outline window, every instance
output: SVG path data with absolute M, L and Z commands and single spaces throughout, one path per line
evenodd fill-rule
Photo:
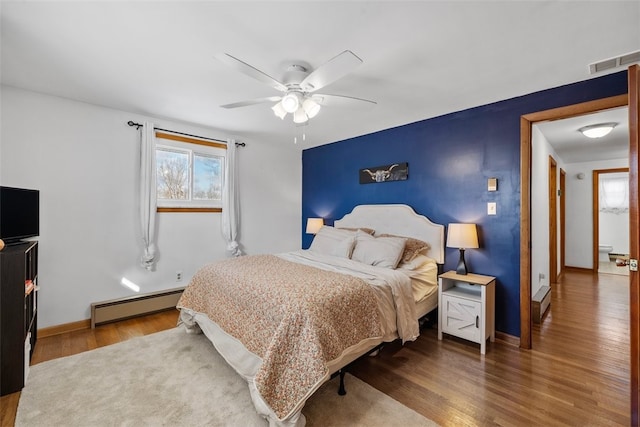
M 600 200 L 600 212 L 620 214 L 621 213 L 627 213 L 629 210 L 629 198 L 628 173 L 619 173 L 615 174 L 609 174 L 606 176 L 600 176 L 600 186 L 599 190 Z
M 158 212 L 220 212 L 222 205 L 222 193 L 226 148 L 225 144 L 207 141 L 176 135 L 156 132 L 156 175 Z

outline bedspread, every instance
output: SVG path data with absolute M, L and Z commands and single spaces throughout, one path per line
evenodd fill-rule
M 293 262 L 271 255 L 257 255 L 230 259 L 209 264 L 198 271 L 181 297 L 177 307 L 204 313 L 229 334 L 240 340 L 247 349 L 263 359 L 254 380 L 257 390 L 279 419 L 284 419 L 296 411 L 328 376 L 326 363 L 338 357 L 347 349 L 368 338 L 380 338 L 382 334 L 375 294 L 362 279 Z

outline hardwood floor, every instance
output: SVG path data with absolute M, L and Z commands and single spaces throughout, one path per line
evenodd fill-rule
M 628 276 L 602 274 L 597 276 L 581 272 L 567 272 L 558 284 L 552 286 L 551 306 L 541 326 L 535 324 L 532 333 L 532 350 L 523 350 L 499 341 L 489 344 L 485 357 L 479 354 L 479 345 L 450 337 L 438 342 L 436 329 L 424 330 L 418 340 L 403 347 L 395 343 L 384 348 L 380 356 L 359 360 L 352 371 L 356 376 L 443 426 L 572 426 L 629 425 L 630 401 Z
M 603 274 L 596 276 L 581 272 L 566 272 L 560 284 L 552 286 L 551 307 L 543 323 L 533 327 L 533 350 L 521 350 L 516 346 L 500 341 L 489 343 L 486 356 L 480 356 L 479 345 L 450 337 L 438 342 L 436 329 L 425 329 L 418 340 L 403 346 L 397 343 L 387 344 L 378 357 L 367 357 L 355 363 L 352 373 L 390 396 L 443 426 L 561 426 L 629 425 L 630 402 L 629 398 L 628 277 Z M 37 340 L 32 364 L 73 354 L 174 327 L 177 320 L 177 311 L 169 311 L 148 316 Z M 19 393 L 0 398 L 2 426 L 13 426 Z

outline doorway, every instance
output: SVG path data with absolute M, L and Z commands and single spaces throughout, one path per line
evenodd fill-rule
M 594 273 L 629 275 L 629 271 L 627 267 L 629 258 L 629 168 L 612 168 L 612 169 L 593 170 L 593 259 Z
M 532 288 L 531 253 L 531 175 L 532 149 L 532 130 L 535 123 L 547 121 L 564 119 L 615 108 L 627 106 L 628 102 L 627 94 L 549 110 L 528 114 L 521 117 L 521 207 L 520 212 L 521 216 L 520 239 L 520 305 L 521 315 L 520 348 L 531 349 L 532 312 L 531 307 Z
M 629 105 L 629 118 L 628 122 L 630 131 L 629 143 L 630 231 L 630 257 L 637 259 L 640 254 L 640 220 L 638 216 L 640 197 L 639 173 L 640 165 L 639 147 L 640 143 L 639 129 L 640 123 L 640 65 L 631 65 L 628 70 L 629 92 L 625 94 L 599 100 L 534 113 L 521 116 L 521 193 L 520 262 L 520 348 L 531 349 L 531 334 L 532 322 L 531 313 L 531 218 L 530 214 L 531 202 L 531 150 L 532 126 L 535 122 L 571 117 L 592 112 Z M 631 379 L 631 425 L 639 424 L 640 388 L 640 299 L 639 278 L 637 273 L 631 273 L 629 279 Z M 632 271 L 637 271 L 637 267 Z

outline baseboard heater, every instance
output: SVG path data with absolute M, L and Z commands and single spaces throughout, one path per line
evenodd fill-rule
M 95 326 L 161 311 L 176 307 L 178 301 L 185 287 L 171 289 L 155 292 L 117 299 L 93 303 L 91 305 L 91 329 L 95 328 Z
M 533 322 L 538 324 L 542 322 L 542 319 L 545 313 L 548 309 L 550 305 L 551 290 L 550 287 L 545 285 L 541 287 L 537 293 L 533 296 L 532 301 L 532 316 Z

